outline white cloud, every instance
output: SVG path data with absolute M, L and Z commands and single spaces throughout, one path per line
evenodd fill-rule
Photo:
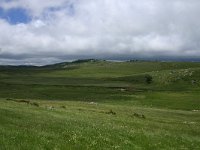
M 23 59 L 26 61 L 28 57 L 35 58 L 43 58 L 52 57 L 57 58 L 67 56 L 76 57 L 82 56 L 95 57 L 111 57 L 114 55 L 122 55 L 131 57 L 138 56 L 187 56 L 200 56 L 200 23 L 199 19 L 200 9 L 200 1 L 198 0 L 138 0 L 63 0 L 33 0 L 29 1 L 25 0 L 16 0 L 11 2 L 1 1 L 0 6 L 5 9 L 18 8 L 18 7 L 26 9 L 32 17 L 32 21 L 26 24 L 22 24 L 12 25 L 0 18 L 0 45 L 1 49 L 0 56 L 2 58 L 12 56 L 12 59 Z

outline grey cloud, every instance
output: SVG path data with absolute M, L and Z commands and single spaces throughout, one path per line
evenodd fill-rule
M 13 60 L 17 59 L 21 62 L 27 62 L 28 57 L 33 63 L 39 60 L 45 63 L 43 58 L 48 58 L 56 60 L 83 58 L 91 57 L 98 58 L 125 58 L 138 57 L 143 58 L 180 57 L 185 58 L 200 57 L 200 20 L 198 19 L 200 12 L 200 0 L 194 0 L 133 0 L 75 0 L 42 1 L 36 0 L 28 1 L 24 0 L 17 0 L 9 3 L 1 1 L 0 6 L 6 9 L 14 7 L 22 7 L 28 10 L 33 19 L 30 23 L 26 24 L 11 25 L 4 20 L 0 20 L 0 31 L 1 63 L 4 56 L 5 57 Z M 69 13 L 69 4 L 73 6 L 73 13 Z M 51 7 L 59 8 L 52 11 Z

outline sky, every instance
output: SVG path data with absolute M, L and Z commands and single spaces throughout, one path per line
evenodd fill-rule
M 125 60 L 130 59 L 183 59 L 200 60 L 200 0 L 0 0 L 0 65 L 6 65 L 10 64 L 15 65 L 40 65 L 72 60 L 79 59 L 95 58 L 100 59 Z

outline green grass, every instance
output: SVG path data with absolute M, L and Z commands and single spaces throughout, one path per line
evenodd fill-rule
M 73 149 L 155 149 L 200 149 L 200 141 L 199 137 L 200 133 L 200 128 L 199 124 L 200 118 L 200 112 L 162 109 L 127 106 L 103 104 L 92 104 L 85 102 L 61 102 L 37 101 L 41 107 L 37 107 L 22 103 L 1 100 L 0 111 L 1 115 L 0 126 L 0 133 L 1 137 L 0 144 L 1 149 L 10 149 L 14 148 L 21 149 L 64 149 L 67 147 Z M 143 114 L 145 119 L 134 116 L 134 113 Z M 116 115 L 108 114 L 111 109 L 116 113 Z M 61 106 L 65 106 L 67 108 L 61 108 Z M 50 106 L 54 107 L 51 111 Z
M 65 63 L 43 67 L 0 67 L 0 149 L 87 149 L 159 149 L 187 149 L 196 150 L 200 149 L 200 63 L 178 62 L 118 62 L 96 61 L 83 61 L 85 62 Z M 147 74 L 153 78 L 151 83 L 146 83 L 146 76 Z
M 92 77 L 100 78 L 105 77 L 118 77 L 130 75 L 155 71 L 166 70 L 173 68 L 174 69 L 198 68 L 200 67 L 200 63 L 178 63 L 172 62 L 174 63 L 160 62 L 108 62 L 96 61 L 98 62 L 85 63 L 75 64 L 71 65 L 71 64 L 66 65 L 59 69 L 51 71 L 51 73 L 49 73 L 49 71 L 38 74 L 41 76 L 65 77 L 87 77 L 85 78 Z

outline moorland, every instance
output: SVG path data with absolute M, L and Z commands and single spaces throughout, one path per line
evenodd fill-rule
M 154 150 L 167 149 L 187 149 L 196 150 L 200 149 L 200 62 L 171 62 L 149 61 L 133 61 L 119 62 L 90 59 L 88 60 L 79 60 L 72 62 L 67 62 L 43 66 L 0 66 L 0 149 L 87 149 L 150 149 Z

